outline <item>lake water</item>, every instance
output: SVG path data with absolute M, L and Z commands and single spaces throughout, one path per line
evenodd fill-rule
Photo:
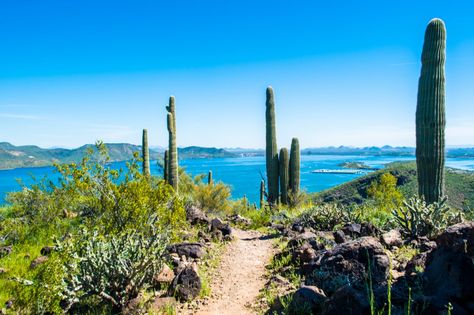
M 258 202 L 260 182 L 265 173 L 265 157 L 226 158 L 181 160 L 179 165 L 192 175 L 202 174 L 212 170 L 214 181 L 221 181 L 232 186 L 232 198 L 242 198 L 245 194 L 251 202 Z M 331 174 L 311 173 L 312 170 L 321 169 L 340 169 L 339 164 L 345 162 L 362 162 L 372 167 L 381 168 L 386 164 L 395 161 L 403 161 L 414 160 L 414 157 L 366 156 L 316 155 L 301 155 L 301 188 L 308 192 L 316 192 L 347 182 L 364 174 Z M 53 167 L 41 167 L 39 168 L 24 168 L 0 171 L 0 203 L 4 202 L 4 198 L 7 193 L 21 188 L 17 181 L 21 180 L 27 186 L 34 182 L 33 178 L 41 179 L 45 176 L 54 180 L 57 176 Z M 447 166 L 455 168 L 474 171 L 474 158 L 451 158 L 446 161 Z M 151 164 L 151 171 L 153 175 L 161 175 L 161 171 L 153 160 Z M 111 163 L 111 168 L 125 168 L 125 162 Z

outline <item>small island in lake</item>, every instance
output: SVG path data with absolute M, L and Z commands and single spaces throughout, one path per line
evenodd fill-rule
M 350 169 L 367 170 L 377 170 L 380 168 L 376 168 L 369 166 L 366 164 L 362 162 L 356 162 L 353 161 L 349 162 L 344 162 L 337 165 L 345 169 Z

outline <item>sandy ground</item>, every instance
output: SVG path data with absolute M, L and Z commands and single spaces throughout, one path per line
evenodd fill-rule
M 217 314 L 221 315 L 246 314 L 255 314 L 255 312 L 250 308 L 255 301 L 265 283 L 264 276 L 266 272 L 265 266 L 269 263 L 274 251 L 272 240 L 255 231 L 246 231 L 234 229 L 233 232 L 235 239 L 227 248 L 222 257 L 222 259 L 217 271 L 211 283 L 211 296 L 205 305 L 200 304 L 197 310 L 181 310 L 178 314 Z

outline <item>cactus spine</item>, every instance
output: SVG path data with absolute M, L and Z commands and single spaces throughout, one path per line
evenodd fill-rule
M 176 138 L 176 121 L 175 104 L 175 100 L 174 96 L 170 96 L 169 100 L 169 104 L 166 108 L 168 112 L 167 117 L 167 125 L 169 134 L 168 163 L 167 181 L 174 189 L 176 192 L 178 189 L 178 162 Z
M 209 186 L 213 185 L 213 181 L 212 172 L 213 171 L 209 170 L 208 175 L 208 184 Z
M 419 195 L 425 198 L 427 203 L 439 202 L 443 195 L 444 190 L 445 136 L 445 69 L 446 29 L 443 21 L 439 19 L 433 19 L 429 23 L 426 29 L 422 54 L 422 65 L 418 88 L 417 106 L 416 115 L 416 156 L 419 191 Z
M 288 151 L 285 147 L 280 150 L 279 163 L 280 187 L 281 197 L 281 203 L 283 204 L 287 204 L 288 202 L 288 196 L 289 174 L 289 160 Z
M 268 202 L 271 204 L 278 202 L 279 190 L 279 170 L 278 151 L 276 139 L 275 107 L 273 88 L 269 86 L 266 91 L 266 169 L 267 173 L 268 195 Z
M 298 193 L 300 188 L 300 155 L 299 142 L 298 138 L 293 138 L 292 140 L 290 154 L 289 165 L 290 163 L 289 170 L 289 189 L 294 193 Z
M 149 153 L 148 142 L 147 129 L 143 129 L 142 140 L 142 172 L 144 176 L 150 176 L 150 168 Z
M 163 178 L 167 183 L 168 179 L 168 172 L 169 168 L 168 164 L 169 158 L 168 150 L 165 150 L 164 155 L 164 161 L 163 174 Z
M 264 208 L 265 200 L 265 182 L 262 178 L 260 185 L 260 209 L 262 209 Z

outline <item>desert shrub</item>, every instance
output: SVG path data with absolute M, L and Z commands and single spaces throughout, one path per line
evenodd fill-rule
M 403 202 L 402 206 L 392 212 L 396 223 L 401 229 L 403 233 L 410 237 L 415 238 L 421 236 L 434 236 L 450 225 L 461 222 L 463 218 L 461 212 L 450 209 L 446 204 L 446 198 L 439 202 L 428 204 L 422 199 L 417 197 L 413 197 L 408 200 Z
M 179 192 L 187 203 L 191 203 L 197 206 L 203 210 L 209 213 L 224 215 L 229 214 L 231 211 L 230 199 L 231 193 L 229 186 L 221 182 L 214 182 L 211 186 L 204 180 L 207 175 L 204 174 L 198 175 L 193 178 L 184 172 L 181 168 L 180 170 Z
M 65 290 L 64 295 L 68 299 L 65 303 L 65 309 L 69 309 L 73 305 L 93 296 L 101 299 L 103 303 L 111 305 L 114 309 L 121 310 L 129 301 L 137 296 L 141 290 L 151 285 L 153 276 L 159 272 L 163 265 L 165 249 L 168 243 L 168 237 L 164 234 L 155 231 L 145 234 L 129 230 L 114 236 L 102 236 L 97 233 L 84 230 L 76 236 L 73 241 L 68 241 L 58 244 L 59 251 L 64 255 L 70 258 L 70 262 L 66 264 Z
M 403 195 L 397 188 L 397 178 L 389 173 L 383 173 L 378 180 L 374 180 L 367 189 L 367 193 L 368 197 L 374 200 L 375 205 L 378 209 L 386 212 L 390 212 L 394 208 L 400 206 L 403 200 Z
M 263 227 L 269 225 L 272 220 L 272 215 L 273 213 L 268 206 L 260 209 L 256 208 L 256 206 L 250 204 L 246 198 L 242 198 L 231 202 L 232 214 L 237 214 L 246 218 L 250 220 L 251 223 L 250 226 L 246 226 L 245 228 L 255 229 Z
M 350 209 L 341 206 L 337 204 L 329 203 L 324 203 L 326 204 L 317 205 L 304 212 L 298 217 L 296 221 L 306 226 L 312 227 L 316 230 L 333 230 L 336 226 L 351 222 L 358 222 L 359 220 L 355 215 L 355 213 L 351 212 Z
M 389 229 L 393 227 L 393 216 L 391 212 L 386 211 L 386 209 L 378 207 L 376 203 L 372 201 L 373 202 L 367 202 L 361 205 L 356 205 L 352 206 L 350 212 L 352 213 L 353 217 L 357 218 L 357 222 L 368 222 L 379 228 L 384 230 Z
M 288 202 L 287 204 L 290 209 L 300 209 L 305 207 L 308 202 L 310 202 L 310 198 L 308 196 L 305 192 L 300 190 L 300 191 L 295 192 L 291 190 L 288 193 Z

